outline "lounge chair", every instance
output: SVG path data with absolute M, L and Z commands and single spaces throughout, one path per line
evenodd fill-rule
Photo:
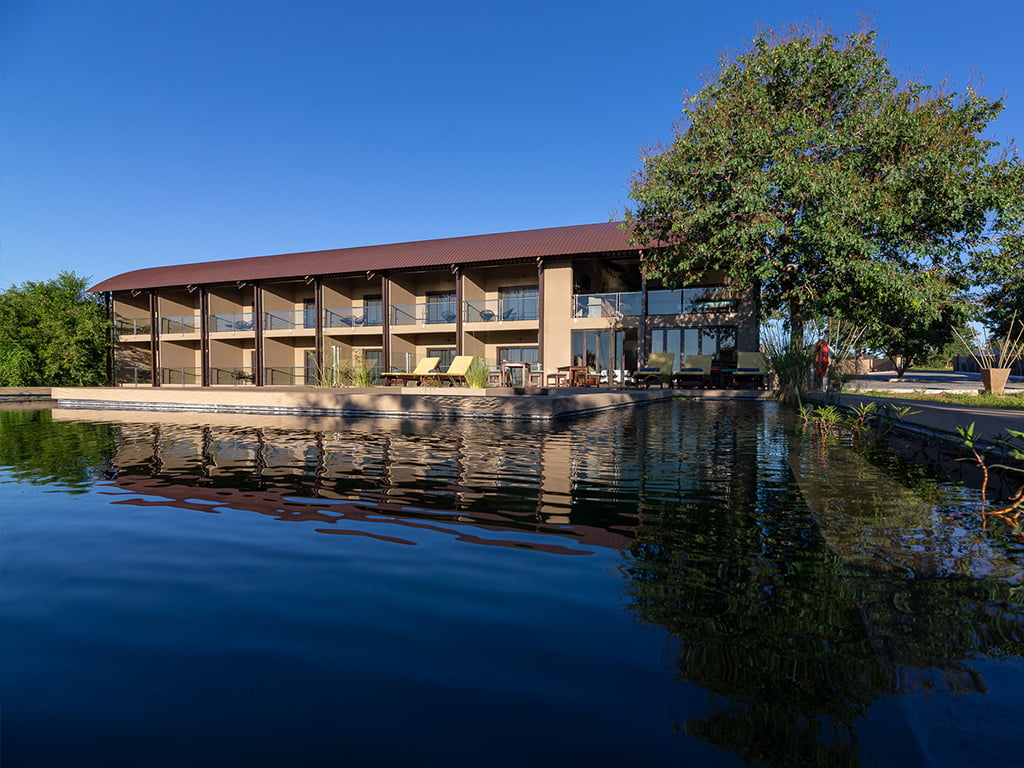
M 763 354 L 759 352 L 737 352 L 737 369 L 732 373 L 734 386 L 742 388 L 764 388 L 766 379 L 767 369 Z
M 671 387 L 675 353 L 666 353 L 651 353 L 648 358 L 648 366 L 638 369 L 635 375 L 636 385 L 648 388 L 653 384 L 657 384 L 662 388 L 668 383 Z
M 412 372 L 386 372 L 381 374 L 382 381 L 386 386 L 395 383 L 415 382 L 418 384 L 423 384 L 425 379 L 430 376 L 436 369 L 440 362 L 440 357 L 425 357 L 420 360 L 415 368 Z
M 685 355 L 685 361 L 686 367 L 674 372 L 672 376 L 672 386 L 682 388 L 703 388 L 711 383 L 711 373 L 712 355 Z
M 464 386 L 468 386 L 466 376 L 474 361 L 475 357 L 471 355 L 462 355 L 454 357 L 447 370 L 443 372 L 436 372 L 429 375 L 424 378 L 425 383 L 429 381 L 434 381 L 453 386 L 457 384 Z

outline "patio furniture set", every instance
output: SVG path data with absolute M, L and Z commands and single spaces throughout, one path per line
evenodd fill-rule
M 673 353 L 652 353 L 648 359 L 648 365 L 639 369 L 630 376 L 618 371 L 614 372 L 615 383 L 647 388 L 656 385 L 661 388 L 720 389 L 738 388 L 763 389 L 767 383 L 767 369 L 763 355 L 758 352 L 738 352 L 735 365 L 716 365 L 712 355 L 685 355 L 685 367 L 675 369 Z M 488 374 L 488 386 L 598 387 L 609 383 L 608 375 L 598 373 L 585 366 L 562 366 L 549 373 L 533 370 L 527 362 L 504 362 Z M 438 371 L 440 357 L 423 357 L 412 372 L 385 372 L 381 376 L 384 385 L 453 386 L 467 386 L 466 376 L 475 357 L 462 355 L 454 358 L 446 371 Z

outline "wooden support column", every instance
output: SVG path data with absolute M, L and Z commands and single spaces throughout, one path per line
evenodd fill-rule
M 390 281 L 386 274 L 381 276 L 382 310 L 382 370 L 386 371 L 391 369 L 391 346 L 390 339 L 391 317 L 392 312 L 391 303 Z
M 199 286 L 200 333 L 200 365 L 201 369 L 200 382 L 202 387 L 210 387 L 210 360 L 208 316 L 208 296 L 207 289 L 203 286 Z
M 642 294 L 638 344 L 638 367 L 647 366 L 648 348 L 647 338 L 648 326 L 648 288 L 646 275 L 642 273 L 641 282 L 641 292 Z
M 537 263 L 538 285 L 538 364 L 542 373 L 545 369 L 544 364 L 544 334 L 545 322 L 544 299 L 544 263 L 542 258 L 538 258 Z M 527 375 L 527 383 L 530 381 Z
M 160 387 L 159 354 L 159 325 L 157 291 L 151 289 L 149 292 L 149 303 L 151 330 L 150 336 L 151 354 L 151 386 L 156 387 Z
M 463 350 L 463 277 L 461 267 L 457 265 L 452 265 L 452 271 L 455 277 L 456 295 L 456 355 L 463 355 Z
M 104 315 L 106 322 L 106 368 L 107 386 L 114 386 L 115 382 L 114 377 L 115 369 L 114 348 L 116 337 L 113 320 L 113 303 L 112 292 L 107 291 L 104 296 Z
M 254 344 L 254 384 L 259 387 L 264 385 L 263 364 L 263 307 L 262 284 L 257 282 L 253 284 L 254 296 L 253 300 L 255 337 Z
M 323 290 L 322 277 L 316 276 L 313 281 L 314 293 L 315 331 L 314 362 L 318 379 L 324 369 L 324 321 Z

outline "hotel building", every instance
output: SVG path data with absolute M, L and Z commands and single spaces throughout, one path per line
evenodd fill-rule
M 610 384 L 622 381 L 654 352 L 673 352 L 676 367 L 683 365 L 684 355 L 710 354 L 723 366 L 735 361 L 736 350 L 756 351 L 759 345 L 756 298 L 751 292 L 728 285 L 720 273 L 708 272 L 681 289 L 666 289 L 641 273 L 641 254 L 615 222 L 505 233 L 207 262 L 135 270 L 102 281 L 89 290 L 105 293 L 114 324 L 113 382 L 125 386 L 313 385 L 321 381 L 324 369 L 357 361 L 374 371 L 411 370 L 422 356 L 440 356 L 442 370 L 455 355 L 476 355 L 496 369 L 503 362 L 527 363 L 537 373 L 571 365 L 586 365 Z

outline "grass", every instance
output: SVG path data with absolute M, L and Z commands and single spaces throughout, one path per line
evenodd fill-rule
M 843 394 L 910 399 L 957 404 L 970 406 L 998 408 L 1024 411 L 1024 392 L 1015 392 L 998 395 L 983 393 L 977 395 L 953 393 L 943 393 L 925 394 L 919 391 L 901 391 L 897 392 L 872 390 L 852 390 L 846 389 Z

